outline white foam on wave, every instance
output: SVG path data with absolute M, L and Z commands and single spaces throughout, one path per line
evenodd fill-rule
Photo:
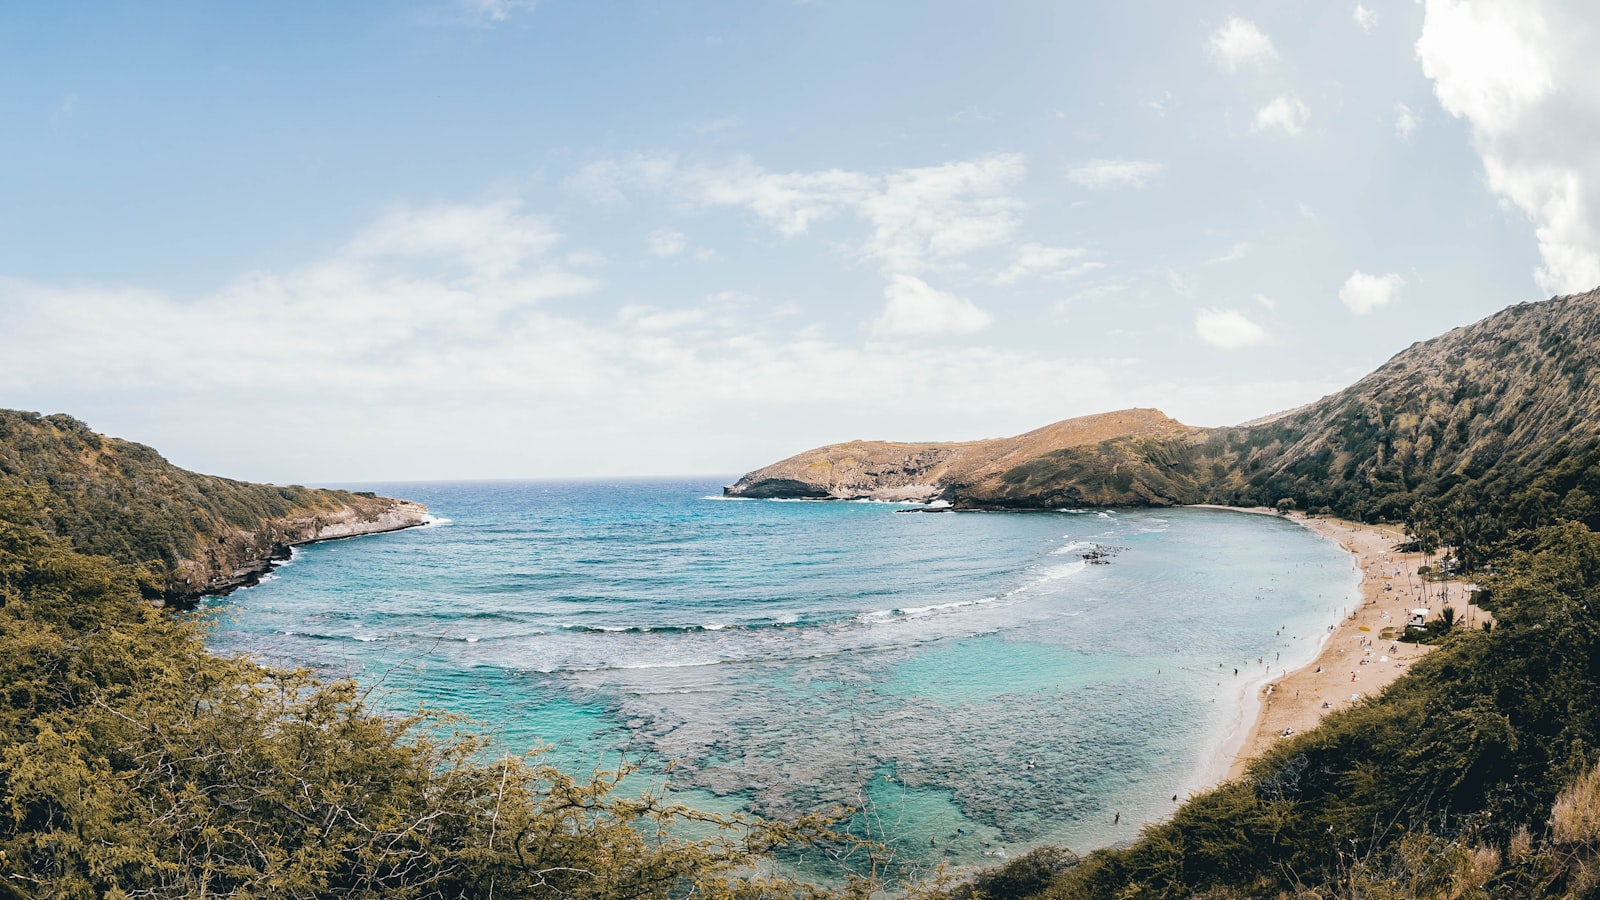
M 1070 564 L 1045 568 L 1039 572 L 1039 581 L 1053 581 L 1072 576 L 1084 570 L 1087 565 L 1087 561 L 1079 560 Z
M 920 618 L 953 610 L 983 605 L 997 602 L 1000 598 L 996 596 L 986 596 L 975 599 L 953 601 L 917 607 L 898 607 L 890 609 L 870 611 L 856 616 L 857 621 L 872 623 L 911 618 Z
M 1063 546 L 1051 551 L 1051 555 L 1068 555 L 1094 549 L 1099 546 L 1092 542 L 1073 540 Z
M 440 527 L 453 524 L 453 520 L 447 517 L 437 516 L 430 514 L 424 514 L 423 521 L 417 528 L 429 528 Z
M 1086 569 L 1088 564 L 1086 560 L 1080 559 L 1074 562 L 1064 565 L 1035 568 L 1031 570 L 1033 579 L 1006 592 L 1005 596 L 1010 597 L 1030 590 L 1042 584 L 1056 581 L 1067 578 L 1082 572 Z

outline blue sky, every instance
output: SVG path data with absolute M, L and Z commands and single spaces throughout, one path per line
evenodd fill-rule
M 778 2 L 681 3 L 440 1 L 372 3 L 10 5 L 0 11 L 0 198 L 0 406 L 74 413 L 102 431 L 154 444 L 181 466 L 275 482 L 739 472 L 817 444 L 854 438 L 963 439 L 1016 433 L 1062 418 L 1140 404 L 1201 426 L 1238 422 L 1303 403 L 1348 384 L 1406 346 L 1511 304 L 1600 284 L 1600 73 L 1589 57 L 1600 13 L 1576 1 L 1374 0 L 1358 3 Z

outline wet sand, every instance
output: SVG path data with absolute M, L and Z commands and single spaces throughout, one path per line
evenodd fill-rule
M 1445 604 L 1454 607 L 1462 626 L 1477 628 L 1490 616 L 1465 600 L 1470 586 L 1460 582 L 1426 582 L 1416 574 L 1420 566 L 1439 563 L 1437 554 L 1430 558 L 1420 553 L 1397 553 L 1393 548 L 1406 539 L 1400 529 L 1290 513 L 1290 519 L 1339 544 L 1354 555 L 1362 576 L 1359 605 L 1337 624 L 1316 659 L 1308 665 L 1273 679 L 1259 690 L 1257 712 L 1227 770 L 1227 779 L 1242 775 L 1248 762 L 1285 737 L 1286 730 L 1295 735 L 1314 727 L 1326 714 L 1377 694 L 1404 673 L 1414 661 L 1434 649 L 1430 646 L 1400 643 L 1393 638 L 1404 630 L 1410 609 L 1428 607 L 1434 619 Z M 1276 515 L 1272 510 L 1260 508 L 1236 511 Z

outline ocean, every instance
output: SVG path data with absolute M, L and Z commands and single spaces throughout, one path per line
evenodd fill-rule
M 1333 623 L 1355 602 L 1358 574 L 1348 553 L 1294 524 L 1274 517 L 1200 509 L 921 514 L 899 504 L 723 500 L 720 479 L 346 485 L 426 503 L 438 521 L 424 528 L 306 546 L 260 585 L 202 603 L 214 649 L 361 679 L 387 709 L 431 708 L 467 715 L 502 753 L 545 747 L 543 759 L 576 776 L 635 763 L 634 781 L 700 808 L 784 817 L 848 807 L 850 829 L 883 841 L 911 865 L 986 863 L 1047 841 L 1082 851 L 1134 838 L 1140 824 L 1169 814 L 1186 794 L 1217 781 L 1253 712 L 1255 690 L 1274 674 L 1310 662 Z

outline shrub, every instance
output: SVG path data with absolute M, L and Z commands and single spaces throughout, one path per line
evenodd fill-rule
M 1560 844 L 1575 845 L 1592 845 L 1600 842 L 1600 764 L 1588 769 L 1561 791 L 1552 807 L 1550 823 L 1552 840 Z

